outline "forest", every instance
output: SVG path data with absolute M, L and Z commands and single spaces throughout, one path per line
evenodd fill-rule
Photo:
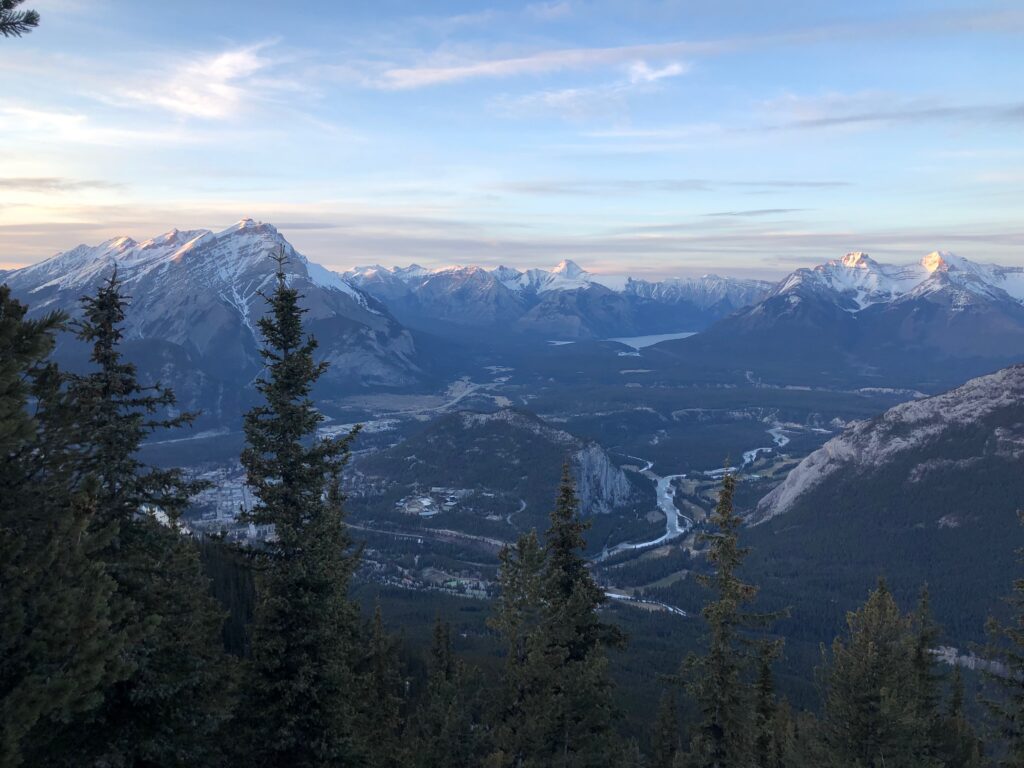
M 83 301 L 80 320 L 57 313 L 36 318 L 0 287 L 0 711 L 0 766 L 252 766 L 404 768 L 608 767 L 701 768 L 1020 766 L 1024 758 L 1024 578 L 1006 586 L 1014 613 L 1006 625 L 992 620 L 980 667 L 986 680 L 980 704 L 968 700 L 960 669 L 940 663 L 941 635 L 924 585 L 915 606 L 900 606 L 885 580 L 878 580 L 830 646 L 821 648 L 815 683 L 819 699 L 796 707 L 779 694 L 776 676 L 788 610 L 775 598 L 767 611 L 745 566 L 744 521 L 734 507 L 735 477 L 724 476 L 714 514 L 702 529 L 694 567 L 702 592 L 695 649 L 651 676 L 645 729 L 628 720 L 608 660 L 631 642 L 621 623 L 609 620 L 605 596 L 586 558 L 588 522 L 566 468 L 543 531 L 530 530 L 500 552 L 497 597 L 485 605 L 487 634 L 500 651 L 500 664 L 483 666 L 459 655 L 449 620 L 438 612 L 431 638 L 410 637 L 357 599 L 361 541 L 346 524 L 342 476 L 359 427 L 339 439 L 318 439 L 313 387 L 326 368 L 303 321 L 302 296 L 287 283 L 281 259 L 267 314 L 259 323 L 265 372 L 256 383 L 261 402 L 245 415 L 241 462 L 257 502 L 245 519 L 276 531 L 264 545 L 245 547 L 191 534 L 180 518 L 201 485 L 177 469 L 153 468 L 138 457 L 150 435 L 189 424 L 196 414 L 177 410 L 172 390 L 142 381 L 121 352 L 126 298 L 116 273 Z M 72 332 L 91 349 L 91 368 L 85 373 L 62 370 L 50 359 L 59 333 Z M 672 563 L 622 566 L 624 580 L 647 580 Z

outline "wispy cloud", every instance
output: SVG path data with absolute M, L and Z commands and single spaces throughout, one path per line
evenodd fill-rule
M 112 182 L 97 180 L 82 180 L 59 177 L 0 177 L 0 190 L 9 190 L 31 192 L 65 192 L 89 189 L 111 189 L 121 186 Z
M 805 211 L 808 209 L 796 208 L 766 208 L 764 209 L 755 209 L 745 210 L 716 212 L 705 214 L 708 217 L 737 218 L 741 218 L 760 217 L 786 214 Z
M 744 188 L 756 190 L 815 189 L 841 188 L 851 186 L 851 182 L 841 180 L 771 179 L 751 179 L 747 180 L 694 178 L 664 178 L 660 179 L 556 179 L 508 182 L 493 186 L 494 190 L 511 193 L 533 195 L 593 195 L 680 192 L 706 192 L 728 188 Z M 752 215 L 793 211 L 800 209 L 757 209 L 753 211 L 724 213 L 717 215 Z
M 270 44 L 262 43 L 234 49 L 188 61 L 168 72 L 146 77 L 145 81 L 118 90 L 117 94 L 125 100 L 155 106 L 178 115 L 216 120 L 235 116 L 247 106 L 260 99 L 256 75 L 271 66 L 272 60 L 261 52 Z
M 546 21 L 565 18 L 571 15 L 573 10 L 572 3 L 567 0 L 552 0 L 548 2 L 537 2 L 527 5 L 525 9 L 526 14 L 534 18 Z

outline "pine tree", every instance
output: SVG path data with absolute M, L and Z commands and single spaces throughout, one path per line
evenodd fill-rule
M 942 764 L 947 768 L 981 768 L 983 751 L 981 741 L 966 716 L 964 709 L 964 686 L 960 668 L 955 666 L 952 683 L 950 699 L 942 725 L 940 742 L 941 746 Z
M 68 444 L 28 411 L 31 391 L 38 397 L 45 383 L 59 377 L 54 365 L 45 363 L 65 318 L 54 313 L 37 320 L 26 320 L 27 307 L 12 299 L 7 286 L 0 286 L 0 535 L 0 765 L 5 768 L 32 763 L 31 754 L 43 747 L 52 749 L 48 724 L 80 716 L 98 705 L 103 688 L 125 674 L 120 661 L 122 637 L 112 631 L 110 602 L 115 586 L 90 556 L 93 543 L 87 534 L 95 509 L 95 485 L 73 492 L 66 472 Z
M 652 739 L 652 751 L 650 764 L 651 768 L 673 768 L 677 756 L 681 750 L 679 715 L 674 691 L 669 690 L 662 693 Z
M 470 698 L 470 683 L 462 665 L 453 653 L 449 626 L 438 617 L 434 629 L 428 667 L 428 675 L 425 695 L 418 708 L 411 727 L 412 745 L 412 765 L 416 768 L 475 768 L 478 764 L 478 741 Z
M 196 544 L 181 532 L 178 521 L 189 500 L 203 485 L 187 480 L 180 470 L 149 468 L 137 458 L 142 442 L 151 432 L 190 425 L 192 414 L 163 415 L 176 404 L 173 392 L 160 386 L 139 385 L 135 367 L 124 360 L 120 348 L 126 300 L 115 272 L 92 297 L 83 298 L 83 317 L 78 326 L 78 337 L 91 345 L 94 372 L 67 376 L 66 392 L 53 385 L 41 400 L 51 429 L 73 433 L 78 449 L 72 472 L 84 488 L 94 485 L 96 510 L 90 533 L 99 545 L 93 555 L 116 584 L 114 630 L 127 638 L 123 662 L 131 669 L 126 678 L 105 690 L 101 706 L 53 734 L 53 741 L 75 756 L 70 762 L 53 756 L 54 749 L 36 757 L 38 764 L 174 766 L 186 762 L 200 766 L 214 760 L 219 750 L 219 730 L 230 714 L 230 672 L 221 642 L 222 611 L 209 593 L 209 582 L 201 568 Z
M 568 466 L 566 464 L 546 538 L 543 563 L 536 585 L 540 600 L 540 615 L 536 628 L 525 637 L 526 659 L 518 673 L 521 717 L 517 719 L 509 752 L 510 764 L 526 768 L 616 765 L 623 752 L 612 727 L 616 712 L 604 649 L 621 645 L 624 639 L 617 629 L 601 621 L 596 612 L 606 598 L 590 574 L 584 557 L 586 524 L 580 518 L 579 502 Z
M 257 605 L 252 637 L 252 659 L 245 692 L 248 728 L 242 750 L 253 764 L 294 768 L 353 764 L 356 752 L 354 729 L 356 679 L 352 670 L 358 615 L 347 594 L 356 559 L 344 521 L 340 476 L 356 430 L 341 440 L 321 439 L 315 434 L 323 418 L 310 399 L 311 388 L 327 367 L 313 360 L 317 342 L 304 334 L 299 292 L 287 285 L 283 256 L 277 258 L 276 289 L 267 299 L 271 312 L 258 323 L 267 345 L 261 352 L 268 371 L 256 384 L 265 402 L 246 413 L 244 427 L 247 444 L 242 456 L 248 483 L 259 501 L 246 518 L 253 523 L 274 525 L 275 537 L 257 555 Z
M 779 648 L 778 643 L 761 643 L 761 648 L 757 661 L 757 676 L 754 693 L 754 718 L 753 763 L 758 768 L 785 768 L 785 750 L 784 733 L 779 734 L 786 726 L 780 721 L 781 717 L 779 703 L 776 698 L 773 670 L 773 664 L 777 656 Z
M 911 618 L 902 614 L 884 581 L 880 581 L 863 606 L 847 616 L 848 632 L 846 639 L 836 638 L 823 676 L 826 688 L 824 732 L 829 757 L 834 765 L 879 768 L 934 766 L 936 761 L 924 746 L 928 738 L 927 723 L 921 719 L 919 676 L 922 670 L 915 665 L 915 650 L 917 643 Z
M 499 578 L 500 592 L 488 625 L 500 634 L 505 643 L 505 666 L 502 679 L 502 689 L 497 710 L 492 715 L 495 751 L 487 764 L 495 766 L 517 766 L 522 762 L 521 746 L 531 714 L 527 709 L 527 700 L 532 691 L 529 663 L 530 642 L 539 627 L 541 608 L 541 576 L 545 553 L 534 530 L 519 537 L 514 547 L 504 546 L 499 554 Z
M 1018 577 L 1013 582 L 1012 592 L 1007 601 L 1013 612 L 1012 618 L 1008 624 L 1004 624 L 991 617 L 987 624 L 989 639 L 986 654 L 989 665 L 986 675 L 991 691 L 983 701 L 992 718 L 1002 752 L 999 765 L 1011 767 L 1024 766 L 1024 577 Z M 1024 547 L 1017 550 L 1018 564 L 1024 564 Z M 1017 512 L 1019 521 L 1024 525 L 1024 509 Z
M 31 31 L 39 25 L 40 15 L 34 10 L 17 10 L 24 0 L 0 0 L 0 37 L 19 37 Z
M 396 643 L 386 632 L 379 604 L 369 627 L 364 633 L 366 639 L 364 657 L 357 671 L 360 680 L 362 693 L 358 716 L 358 730 L 365 766 L 369 768 L 400 768 L 404 763 L 404 750 L 401 742 L 402 712 L 404 701 L 404 686 Z
M 710 521 L 715 527 L 714 531 L 701 533 L 701 541 L 709 543 L 708 559 L 714 568 L 713 574 L 700 576 L 701 583 L 714 592 L 715 599 L 704 607 L 702 614 L 708 628 L 708 648 L 702 657 L 691 656 L 684 664 L 683 674 L 689 693 L 697 708 L 697 721 L 694 725 L 688 760 L 696 768 L 730 768 L 749 765 L 752 754 L 752 706 L 744 676 L 751 666 L 744 633 L 767 624 L 771 617 L 756 615 L 742 610 L 758 593 L 755 587 L 742 581 L 737 572 L 748 550 L 739 546 L 738 537 L 742 520 L 733 509 L 736 479 L 728 472 L 723 479 L 718 502 Z

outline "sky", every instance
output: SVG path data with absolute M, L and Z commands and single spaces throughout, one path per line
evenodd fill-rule
M 1024 3 L 939 0 L 549 0 L 538 2 L 179 0 L 25 0 L 43 16 L 40 28 L 21 39 L 0 39 L 0 269 L 33 263 L 64 249 L 121 235 L 144 239 L 176 227 L 221 229 L 246 216 L 273 223 L 303 254 L 334 269 L 372 263 L 547 267 L 569 257 L 591 271 L 649 276 L 718 274 L 770 277 L 862 249 L 881 261 L 908 262 L 939 248 L 979 261 L 1024 264 Z

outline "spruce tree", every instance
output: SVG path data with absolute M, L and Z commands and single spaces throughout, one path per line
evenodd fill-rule
M 941 729 L 940 745 L 943 765 L 947 768 L 980 768 L 983 764 L 983 746 L 975 730 L 968 719 L 964 710 L 964 685 L 959 665 L 954 670 L 950 698 Z
M 498 580 L 500 588 L 488 625 L 499 633 L 505 644 L 505 666 L 503 671 L 501 693 L 495 711 L 491 713 L 493 739 L 495 749 L 487 765 L 500 766 L 519 766 L 522 759 L 522 743 L 526 736 L 527 726 L 531 713 L 527 708 L 527 701 L 532 692 L 529 662 L 530 643 L 539 626 L 541 610 L 541 576 L 545 553 L 534 530 L 519 537 L 514 546 L 504 546 L 499 554 L 500 563 Z
M 31 31 L 39 25 L 40 15 L 34 10 L 17 10 L 24 0 L 0 0 L 0 37 L 19 37 Z
M 750 765 L 752 753 L 753 718 L 751 702 L 745 678 L 751 665 L 746 634 L 751 630 L 765 626 L 771 617 L 755 615 L 742 609 L 756 597 L 757 589 L 739 578 L 738 570 L 749 550 L 739 546 L 738 538 L 742 520 L 734 511 L 733 499 L 736 486 L 735 477 L 727 472 L 723 479 L 718 501 L 710 522 L 715 528 L 700 535 L 701 542 L 709 543 L 708 559 L 714 569 L 712 574 L 699 576 L 701 584 L 713 591 L 714 599 L 701 610 L 708 630 L 707 651 L 701 656 L 692 656 L 684 662 L 683 674 L 691 698 L 696 706 L 697 720 L 693 727 L 688 759 L 693 768 L 730 768 Z
M 824 733 L 828 756 L 834 766 L 861 766 L 865 768 L 922 767 L 939 765 L 927 745 L 930 735 L 920 705 L 921 668 L 915 665 L 915 651 L 920 638 L 915 636 L 912 619 L 902 614 L 884 581 L 880 581 L 863 606 L 847 616 L 848 632 L 846 638 L 836 638 L 823 677 L 826 688 Z
M 543 563 L 537 582 L 541 610 L 536 628 L 525 639 L 526 659 L 520 671 L 521 712 L 508 756 L 512 764 L 526 768 L 618 765 L 623 756 L 623 745 L 618 742 L 613 726 L 616 715 L 604 649 L 622 645 L 623 637 L 617 629 L 601 621 L 596 611 L 607 599 L 590 574 L 584 556 L 586 523 L 580 519 L 579 502 L 568 466 L 566 464 L 546 538 Z
M 401 740 L 405 683 L 401 674 L 397 645 L 386 631 L 380 607 L 377 604 L 371 624 L 364 632 L 364 655 L 357 670 L 362 692 L 358 716 L 358 735 L 366 768 L 401 768 L 405 763 L 404 749 Z
M 245 518 L 258 525 L 274 525 L 274 536 L 257 554 L 257 602 L 252 638 L 252 658 L 244 692 L 247 729 L 242 751 L 254 765 L 300 768 L 354 764 L 357 747 L 353 731 L 357 686 L 353 663 L 358 615 L 347 594 L 356 559 L 344 521 L 340 476 L 355 430 L 341 440 L 318 438 L 317 427 L 324 420 L 311 401 L 311 389 L 327 367 L 315 361 L 316 340 L 304 334 L 299 293 L 287 284 L 283 256 L 277 258 L 276 288 L 267 298 L 271 311 L 258 322 L 266 345 L 261 351 L 267 372 L 256 383 L 265 402 L 249 411 L 244 420 L 246 443 L 241 460 L 258 503 Z
M 650 764 L 651 768 L 673 768 L 678 754 L 681 750 L 680 729 L 679 716 L 675 692 L 670 690 L 662 692 L 652 738 L 652 750 Z
M 111 628 L 111 606 L 114 584 L 90 555 L 95 542 L 87 534 L 95 512 L 95 483 L 74 492 L 66 471 L 68 447 L 63 434 L 47 429 L 45 423 L 29 414 L 29 395 L 39 396 L 47 382 L 60 378 L 55 366 L 45 363 L 65 318 L 55 313 L 34 321 L 26 318 L 27 308 L 11 298 L 8 286 L 0 286 L 0 591 L 0 767 L 35 764 L 33 753 L 60 749 L 51 743 L 50 724 L 81 716 L 98 705 L 103 689 L 126 673 L 119 659 L 123 638 Z M 69 764 L 75 757 L 63 754 Z
M 999 766 L 1024 766 L 1024 577 L 1018 577 L 1013 582 L 1011 595 L 1006 600 L 1013 614 L 1008 624 L 991 617 L 987 623 L 989 642 L 985 653 L 989 663 L 986 675 L 990 690 L 983 701 L 994 723 L 995 735 L 1002 753 Z M 1024 564 L 1024 547 L 1017 550 L 1018 564 Z M 1019 521 L 1024 525 L 1024 509 L 1017 512 Z
M 785 768 L 785 725 L 775 693 L 773 667 L 779 648 L 778 643 L 763 643 L 757 659 L 757 674 L 754 693 L 754 718 L 753 763 L 757 768 Z
M 221 639 L 223 613 L 211 595 L 195 543 L 180 530 L 179 519 L 191 496 L 204 486 L 186 479 L 180 470 L 150 468 L 137 457 L 143 440 L 153 432 L 190 425 L 193 414 L 166 414 L 176 404 L 173 392 L 158 385 L 144 386 L 138 382 L 135 366 L 123 359 L 120 347 L 126 302 L 116 272 L 92 296 L 83 298 L 83 316 L 78 325 L 78 338 L 91 345 L 91 373 L 67 376 L 64 390 L 53 386 L 41 400 L 53 429 L 75 433 L 74 471 L 83 489 L 95 487 L 95 512 L 90 533 L 99 544 L 93 556 L 114 582 L 115 632 L 126 636 L 123 662 L 131 669 L 126 678 L 107 688 L 98 708 L 56 730 L 52 741 L 76 755 L 71 762 L 54 757 L 51 749 L 35 758 L 40 765 L 107 765 L 144 766 L 204 765 L 216 761 L 220 746 L 220 729 L 230 715 L 230 674 Z
M 418 707 L 411 726 L 412 758 L 410 762 L 414 768 L 475 768 L 478 764 L 478 729 L 474 720 L 470 689 L 471 683 L 462 664 L 452 652 L 450 626 L 438 617 L 434 628 L 428 666 L 428 675 L 425 693 Z

